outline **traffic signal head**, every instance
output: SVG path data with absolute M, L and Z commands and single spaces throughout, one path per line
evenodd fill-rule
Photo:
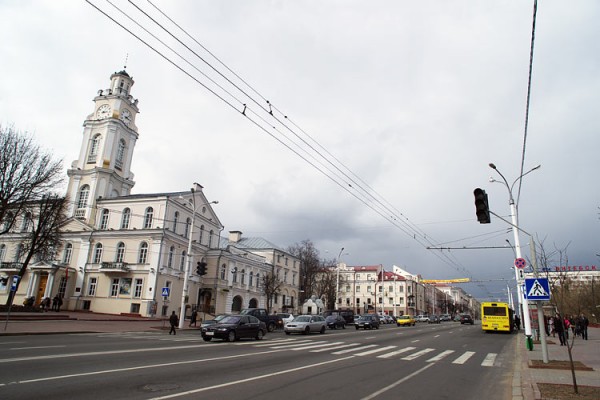
M 198 262 L 197 265 L 196 273 L 201 276 L 206 275 L 207 273 L 206 269 L 207 265 L 205 262 Z
M 474 191 L 477 220 L 482 224 L 490 223 L 490 214 L 487 194 L 480 188 L 476 188 Z

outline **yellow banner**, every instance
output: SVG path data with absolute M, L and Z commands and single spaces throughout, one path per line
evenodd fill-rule
M 465 283 L 470 282 L 470 278 L 458 278 L 454 279 L 437 279 L 425 280 L 421 280 L 422 283 Z

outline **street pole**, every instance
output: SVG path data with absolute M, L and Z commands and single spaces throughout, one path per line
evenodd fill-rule
M 342 247 L 338 255 L 337 261 L 336 276 L 336 289 L 335 302 L 334 309 L 338 311 L 339 287 L 339 274 L 341 263 L 340 259 L 341 255 L 344 250 L 344 247 Z
M 185 316 L 186 306 L 188 298 L 189 286 L 189 277 L 191 269 L 191 259 L 193 236 L 193 231 L 194 227 L 196 210 L 195 197 L 195 189 L 191 187 L 192 199 L 192 215 L 191 224 L 188 241 L 187 256 L 187 261 L 185 267 L 183 287 L 182 293 L 181 304 L 181 308 L 179 322 L 179 329 L 183 328 L 185 323 Z

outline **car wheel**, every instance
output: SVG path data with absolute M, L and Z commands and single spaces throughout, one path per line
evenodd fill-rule
M 332 329 L 336 329 L 337 331 L 337 326 L 335 323 L 332 327 Z
M 285 333 L 286 335 L 290 335 L 292 333 L 287 331 Z
M 203 340 L 209 342 L 213 339 L 210 337 L 205 337 L 207 336 L 203 337 Z
M 355 330 L 359 330 L 359 326 L 354 327 L 357 329 Z
M 275 324 L 273 323 L 269 323 L 267 328 L 268 332 L 273 332 L 275 329 Z
M 255 338 L 257 340 L 262 340 L 264 336 L 264 332 L 260 329 L 259 329 Z
M 377 325 L 376 324 L 375 329 L 379 329 L 379 325 Z
M 320 329 L 320 334 L 324 334 L 326 329 L 325 330 L 325 326 L 321 326 L 323 327 Z
M 304 331 L 303 333 L 306 335 L 310 333 L 310 327 L 307 326 Z
M 342 329 L 346 329 L 346 325 L 344 323 L 342 326 Z
M 228 333 L 227 340 L 228 342 L 232 342 L 236 341 L 236 335 L 235 331 L 231 331 Z

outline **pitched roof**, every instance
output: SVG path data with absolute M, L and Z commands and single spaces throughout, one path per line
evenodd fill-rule
M 221 237 L 220 239 L 219 248 L 225 249 L 229 245 L 233 245 L 238 248 L 250 249 L 257 250 L 268 250 L 272 249 L 277 250 L 284 252 L 285 250 L 279 246 L 274 244 L 263 238 L 257 237 L 247 237 L 242 238 L 238 241 L 232 242 L 227 238 Z

